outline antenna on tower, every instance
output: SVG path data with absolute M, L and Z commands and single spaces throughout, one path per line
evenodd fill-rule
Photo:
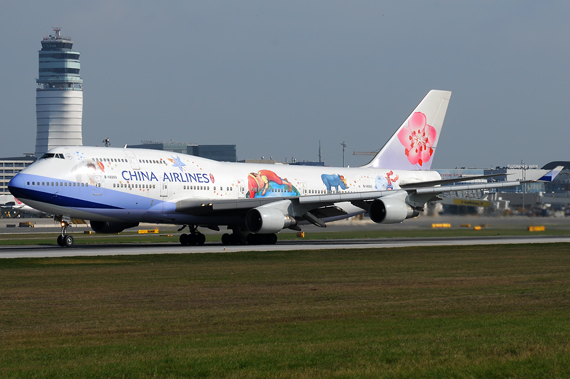
M 321 140 L 319 140 L 319 149 L 318 153 L 319 163 L 321 163 Z

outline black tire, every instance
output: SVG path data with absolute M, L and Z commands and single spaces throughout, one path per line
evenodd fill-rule
M 181 245 L 185 246 L 189 245 L 189 235 L 184 233 L 180 235 L 179 240 L 181 244 Z
M 269 233 L 266 237 L 266 243 L 268 244 L 275 245 L 278 239 L 276 234 L 274 233 L 270 234 Z
M 189 234 L 188 237 L 188 245 L 193 246 L 197 245 L 197 236 L 194 234 Z
M 57 238 L 57 243 L 60 247 L 64 247 L 63 236 L 61 235 L 60 234 Z
M 258 245 L 260 242 L 260 235 L 259 235 L 251 233 L 247 235 L 246 240 L 247 244 L 250 245 Z
M 199 233 L 199 234 L 196 235 L 196 243 L 199 247 L 200 246 L 204 245 L 206 238 L 204 234 Z
M 74 238 L 70 235 L 65 235 L 63 238 L 63 242 L 66 247 L 70 247 L 73 246 L 74 242 Z
M 221 241 L 223 245 L 231 245 L 232 243 L 232 239 L 230 234 L 226 233 L 225 232 L 222 236 Z

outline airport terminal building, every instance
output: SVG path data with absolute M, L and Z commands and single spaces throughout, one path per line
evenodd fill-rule
M 14 176 L 25 168 L 32 164 L 36 158 L 27 156 L 28 157 L 14 157 L 4 158 L 0 159 L 0 204 L 4 204 L 10 201 L 13 201 L 13 198 L 8 189 L 8 183 Z
M 228 162 L 236 162 L 237 160 L 236 145 L 199 145 L 194 143 L 182 142 L 168 142 L 146 141 L 141 144 L 135 145 L 128 145 L 129 148 L 148 149 L 170 151 L 175 153 L 186 154 L 219 161 Z

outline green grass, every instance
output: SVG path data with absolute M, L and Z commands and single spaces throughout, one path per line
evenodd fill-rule
M 250 378 L 557 378 L 570 377 L 570 244 L 549 244 L 545 245 L 522 245 L 283 252 L 20 259 L 0 259 L 0 378 L 174 378 L 199 377 Z
M 484 228 L 480 231 L 467 228 L 399 230 L 380 230 L 356 230 L 336 232 L 309 232 L 305 234 L 305 240 L 313 240 L 379 238 L 444 237 L 507 236 L 568 235 L 570 230 L 564 229 L 549 228 L 541 232 L 530 232 L 525 229 L 501 228 Z M 75 244 L 142 243 L 163 243 L 167 242 L 178 243 L 180 233 L 176 229 L 164 231 L 159 234 L 139 234 L 127 231 L 119 234 L 99 234 L 69 233 L 75 237 Z M 0 246 L 23 245 L 56 245 L 56 238 L 59 233 L 26 233 L 24 234 L 0 234 Z M 279 240 L 299 240 L 295 233 L 286 232 L 278 234 Z M 220 242 L 222 233 L 214 234 L 206 234 L 206 242 Z

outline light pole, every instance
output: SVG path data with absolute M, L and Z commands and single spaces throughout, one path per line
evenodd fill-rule
M 343 141 L 341 144 L 341 145 L 343 148 L 343 162 L 342 167 L 346 166 L 345 165 L 345 150 L 346 146 L 347 146 L 345 142 Z
M 527 213 L 525 211 L 525 184 L 524 182 L 525 178 L 526 168 L 524 164 L 524 160 L 521 160 L 522 179 L 523 183 L 521 183 L 522 195 L 522 204 L 523 214 Z

